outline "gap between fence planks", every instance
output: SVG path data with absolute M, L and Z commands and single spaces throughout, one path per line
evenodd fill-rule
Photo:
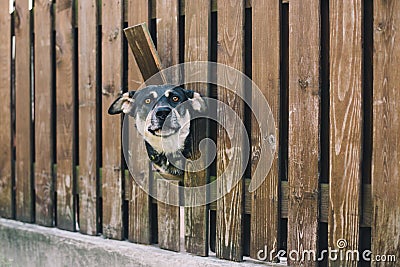
M 3 143 L 0 147 L 0 217 L 9 218 L 13 217 L 12 196 L 12 170 L 11 159 L 12 155 L 11 142 L 11 77 L 11 63 L 12 58 L 11 51 L 11 16 L 9 12 L 9 1 L 2 1 L 0 4 L 0 60 L 1 63 L 0 68 L 0 120 L 1 124 L 0 131 L 0 139 Z
M 400 93 L 398 87 L 400 80 L 398 68 L 400 64 L 400 47 L 398 43 L 398 32 L 400 28 L 400 17 L 399 13 L 400 5 L 398 1 L 391 1 L 375 0 L 373 4 L 374 10 L 373 26 L 374 32 L 374 87 L 373 105 L 374 113 L 373 140 L 372 187 L 374 209 L 372 233 L 372 254 L 377 255 L 396 255 L 397 259 L 400 255 L 400 200 L 398 190 L 400 186 L 400 141 L 399 137 L 400 129 Z M 387 266 L 395 266 L 397 263 L 387 263 Z
M 122 29 L 123 7 L 122 1 L 108 0 L 102 0 L 102 65 L 102 151 L 103 155 L 102 174 L 102 199 L 103 203 L 102 207 L 103 211 L 102 213 L 103 235 L 108 238 L 119 239 L 123 239 L 122 210 L 122 202 L 123 198 L 122 189 L 123 174 L 121 152 L 122 147 L 121 142 L 121 121 L 116 117 L 110 116 L 107 111 L 122 89 L 123 79 L 123 56 Z
M 328 246 L 336 248 L 339 240 L 344 239 L 347 243 L 346 250 L 359 250 L 359 241 L 361 186 L 361 155 L 362 133 L 362 6 L 362 0 L 357 0 L 349 2 L 341 0 L 330 0 L 330 8 L 330 109 L 330 204 L 328 234 Z M 342 264 L 349 266 L 357 266 L 357 262 L 340 261 L 330 262 L 330 266 L 338 266 Z
M 261 90 L 269 104 L 273 113 L 275 120 L 275 125 L 279 125 L 280 83 L 280 7 L 279 1 L 252 0 L 252 80 L 258 87 L 251 90 Z M 271 168 L 265 180 L 257 190 L 251 195 L 251 220 L 250 253 L 251 257 L 257 259 L 258 255 L 258 251 L 265 249 L 265 245 L 269 250 L 278 250 L 279 242 L 279 190 L 280 186 L 279 181 L 279 173 L 278 150 Z M 258 163 L 262 167 L 267 165 L 259 161 L 259 153 L 253 151 L 260 151 L 260 147 L 262 138 L 257 121 L 252 116 L 252 157 L 251 161 L 253 174 Z M 277 127 L 276 132 L 276 147 L 279 147 L 279 131 Z M 256 101 L 260 100 L 252 96 L 252 103 L 253 110 L 257 106 Z M 266 169 L 263 173 L 267 173 Z M 247 198 L 245 202 L 247 206 Z M 245 189 L 247 192 L 247 185 Z
M 74 201 L 76 178 L 74 171 L 76 161 L 74 158 L 76 141 L 75 128 L 77 124 L 75 120 L 75 103 L 74 99 L 77 92 L 75 84 L 77 78 L 75 74 L 75 63 L 77 59 L 74 59 L 75 55 L 75 46 L 74 23 L 74 11 L 73 0 L 65 0 L 62 5 L 56 2 L 55 13 L 55 22 L 56 38 L 55 42 L 56 64 L 56 154 L 56 159 L 57 163 L 56 174 L 57 210 L 57 227 L 66 230 L 75 231 L 76 213 L 76 207 Z
M 320 82 L 319 72 L 320 60 L 320 5 L 319 0 L 295 1 L 289 4 L 289 134 L 289 151 L 288 188 L 289 192 L 288 215 L 288 251 L 296 250 L 300 255 L 306 250 L 317 251 L 319 211 L 319 153 L 320 123 L 319 119 L 320 101 L 320 94 L 319 90 Z M 315 262 L 300 261 L 289 261 L 290 266 L 316 266 Z
M 31 106 L 32 102 L 31 95 L 31 40 L 31 15 L 27 0 L 19 0 L 15 2 L 15 43 L 16 41 L 15 51 L 16 55 L 15 60 L 15 83 L 16 97 L 15 102 L 16 108 L 15 112 L 16 120 L 16 134 L 15 138 L 16 152 L 15 172 L 16 192 L 16 218 L 21 221 L 26 222 L 34 222 L 34 191 L 32 177 L 33 146 L 32 133 L 32 111 Z
M 236 261 L 243 261 L 243 249 L 242 245 L 243 237 L 243 206 L 244 202 L 243 181 L 242 177 L 237 177 L 243 165 L 244 160 L 243 153 L 240 149 L 231 149 L 230 144 L 230 139 L 223 127 L 219 125 L 217 132 L 217 187 L 219 192 L 227 192 L 227 187 L 234 181 L 239 181 L 229 192 L 217 200 L 216 227 L 216 253 L 217 257 Z M 234 68 L 242 72 L 244 71 L 244 13 L 245 9 L 243 1 L 235 1 L 223 0 L 218 2 L 218 34 L 217 41 L 219 45 L 217 54 L 218 62 Z M 223 102 L 232 108 L 237 113 L 238 119 L 227 118 L 224 106 L 218 104 L 217 115 L 219 121 L 226 120 L 226 129 L 232 129 L 234 136 L 231 138 L 242 142 L 244 137 L 240 127 L 240 121 L 243 121 L 244 115 L 244 102 L 240 99 L 238 90 L 244 90 L 244 80 L 239 76 L 226 75 L 226 73 L 218 72 L 219 80 L 223 80 L 231 90 L 237 90 L 232 92 L 223 87 L 218 87 L 218 100 Z M 223 174 L 232 181 L 228 182 L 218 178 Z M 230 170 L 226 170 L 227 164 L 230 160 L 233 166 Z M 244 91 L 239 94 L 243 95 Z
M 79 1 L 78 20 L 78 37 L 79 55 L 78 59 L 79 77 L 79 145 L 79 177 L 78 182 L 79 204 L 79 226 L 82 233 L 93 235 L 97 234 L 98 222 L 98 208 L 97 203 L 98 199 L 97 190 L 98 175 L 97 138 L 98 133 L 96 125 L 97 121 L 97 107 L 98 101 L 97 97 L 98 83 L 98 62 L 97 57 L 99 52 L 98 47 L 98 34 L 97 30 L 98 16 L 98 1 L 91 0 Z
M 185 62 L 198 61 L 209 61 L 211 11 L 209 0 L 186 0 L 185 33 Z M 193 254 L 201 256 L 208 256 L 208 204 L 196 207 L 189 207 L 185 208 L 185 243 L 186 251 Z M 208 173 L 204 163 L 200 161 L 199 165 L 194 166 L 187 163 L 184 181 L 184 187 L 198 187 L 206 184 L 208 179 Z M 208 136 L 209 132 L 207 120 L 195 120 L 191 122 L 193 125 L 191 130 L 194 134 L 192 141 L 192 158 L 196 159 L 200 157 L 199 144 L 201 140 Z M 186 88 L 197 92 L 204 96 L 208 96 L 208 84 L 192 83 L 190 84 L 185 84 Z M 194 80 L 200 71 L 196 69 L 196 65 L 191 65 L 191 68 L 185 68 L 185 80 Z M 185 201 L 190 201 L 191 203 L 206 202 L 207 194 L 195 200 L 193 195 L 185 195 Z M 193 168 L 202 171 L 192 172 Z M 197 77 L 203 79 L 206 77 Z
M 53 81 L 54 77 L 53 73 L 53 18 L 52 14 L 53 2 L 46 0 L 34 0 L 34 21 L 41 23 L 34 23 L 34 54 L 35 58 L 34 62 L 35 74 L 35 113 L 35 162 L 34 169 L 36 217 L 35 222 L 41 225 L 48 226 L 53 226 L 54 218 L 54 190 L 53 167 L 54 142 L 53 141 L 54 136 L 53 125 L 53 107 L 54 92 Z

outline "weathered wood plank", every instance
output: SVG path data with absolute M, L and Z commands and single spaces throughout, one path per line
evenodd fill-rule
M 11 156 L 12 154 L 11 145 L 11 79 L 11 16 L 9 12 L 9 2 L 3 0 L 0 4 L 0 62 L 3 62 L 0 66 L 0 105 L 1 109 L 0 114 L 0 121 L 1 125 L 0 132 L 0 138 L 1 142 L 0 151 L 0 217 L 11 218 L 12 216 L 12 183 Z
M 56 56 L 56 144 L 56 157 L 57 165 L 56 180 L 57 202 L 57 227 L 67 230 L 74 231 L 76 218 L 75 217 L 76 209 L 74 203 L 75 186 L 74 167 L 74 146 L 76 139 L 74 142 L 74 129 L 77 123 L 73 120 L 75 116 L 74 112 L 75 83 L 74 61 L 77 60 L 74 56 L 74 38 L 73 15 L 74 9 L 72 0 L 57 1 L 56 8 L 55 24 L 56 32 L 56 46 L 55 50 Z
M 143 185 L 148 187 L 150 174 L 149 167 L 149 163 L 144 142 L 129 142 L 129 149 L 135 157 L 141 157 L 134 159 L 125 159 L 128 164 L 138 163 L 133 168 L 142 170 L 141 177 L 130 177 L 129 188 L 131 192 L 129 200 L 129 216 L 128 237 L 130 241 L 145 244 L 151 244 L 151 204 L 149 196 L 136 182 L 139 178 Z M 146 79 L 150 77 L 161 68 L 161 62 L 152 62 L 152 65 L 143 65 L 151 63 L 153 58 L 152 53 L 155 49 L 146 26 L 142 25 L 136 27 L 125 29 L 125 33 L 133 53 L 129 53 L 128 82 L 128 90 L 137 90 L 143 83 Z M 140 23 L 148 23 L 149 17 L 148 0 L 137 1 L 131 0 L 127 2 L 128 20 L 128 25 L 136 25 Z M 130 137 L 134 140 L 141 140 L 139 134 L 134 127 L 130 127 Z M 143 39 L 144 45 L 139 41 Z M 140 54 L 145 51 L 147 54 Z
M 341 0 L 331 0 L 329 4 L 330 12 L 330 119 L 330 204 L 328 234 L 328 245 L 333 248 L 337 247 L 337 241 L 344 238 L 347 242 L 346 250 L 358 250 L 361 205 L 361 164 L 362 124 L 362 8 L 362 1 L 358 0 L 349 2 Z M 342 264 L 349 266 L 357 266 L 357 262 L 343 262 L 339 260 L 329 264 L 333 267 Z
M 34 19 L 37 23 L 34 23 L 35 41 L 34 51 L 35 57 L 35 117 L 35 148 L 35 164 L 34 175 L 36 198 L 35 204 L 36 206 L 36 223 L 47 226 L 52 226 L 54 219 L 54 194 L 53 167 L 53 140 L 52 120 L 53 114 L 52 110 L 53 92 L 53 68 L 52 60 L 53 54 L 52 44 L 53 20 L 52 11 L 53 5 L 52 1 L 44 0 L 34 0 Z
M 242 233 L 243 193 L 243 181 L 242 177 L 237 177 L 243 165 L 244 160 L 241 149 L 232 149 L 230 145 L 230 139 L 223 127 L 219 126 L 217 132 L 217 185 L 218 191 L 226 192 L 228 186 L 234 181 L 239 181 L 228 193 L 217 200 L 216 232 L 216 257 L 237 261 L 243 261 Z M 217 55 L 219 63 L 235 68 L 240 71 L 244 71 L 244 1 L 232 1 L 224 0 L 218 2 L 218 34 L 217 41 L 219 45 Z M 227 129 L 231 129 L 235 136 L 236 140 L 242 140 L 244 137 L 240 129 L 240 122 L 244 117 L 244 104 L 238 95 L 244 89 L 242 76 L 230 75 L 220 72 L 217 75 L 224 79 L 231 90 L 236 90 L 235 93 L 223 87 L 218 87 L 218 99 L 233 109 L 238 115 L 238 119 L 228 118 L 224 105 L 218 105 L 217 114 L 219 121 L 226 121 Z M 233 166 L 229 171 L 225 169 L 230 161 Z M 223 172 L 226 176 L 226 181 L 219 179 Z
M 102 144 L 103 162 L 102 171 L 103 227 L 103 236 L 115 239 L 122 239 L 123 235 L 122 216 L 122 175 L 123 173 L 121 163 L 121 120 L 107 114 L 108 107 L 110 106 L 122 89 L 123 68 L 122 49 L 122 25 L 123 5 L 122 1 L 108 0 L 103 0 L 102 3 L 102 98 L 102 111 L 103 115 L 102 126 Z
M 168 203 L 178 203 L 179 199 L 179 191 L 178 189 L 179 181 L 175 180 L 167 180 L 161 177 L 158 173 L 154 173 L 157 185 L 157 195 L 158 203 L 157 201 L 158 215 L 158 230 L 159 228 L 158 237 L 159 247 L 165 249 L 175 251 L 180 251 L 180 207 L 178 206 L 169 205 Z
M 288 214 L 288 251 L 294 250 L 301 254 L 305 250 L 317 251 L 318 238 L 319 206 L 319 153 L 320 123 L 319 119 L 320 101 L 320 93 L 319 89 L 320 83 L 319 71 L 320 65 L 320 2 L 316 0 L 301 1 L 295 1 L 289 5 L 289 123 L 289 152 L 288 187 L 289 191 Z M 316 262 L 301 259 L 297 261 L 289 261 L 290 266 L 316 266 Z
M 272 110 L 275 121 L 275 125 L 279 126 L 280 80 L 280 2 L 275 0 L 270 1 L 258 0 L 253 0 L 252 19 L 252 79 L 265 96 Z M 264 250 L 266 245 L 269 250 L 277 250 L 279 243 L 279 174 L 277 152 L 276 157 L 268 174 L 264 182 L 252 195 L 251 199 L 252 205 L 251 218 L 250 257 L 257 259 L 257 254 L 259 250 Z M 259 162 L 259 154 L 262 138 L 257 121 L 252 117 L 252 152 L 251 161 L 253 174 L 258 163 L 262 167 L 268 167 L 263 162 Z M 256 104 L 259 100 L 253 93 L 252 102 L 253 109 L 262 103 Z M 279 141 L 276 137 L 276 148 L 279 147 Z M 276 136 L 279 137 L 279 132 L 276 128 Z M 267 173 L 268 169 L 262 172 Z
M 20 0 L 15 3 L 16 7 L 15 16 L 15 39 L 16 43 L 15 72 L 16 108 L 16 134 L 15 138 L 16 150 L 16 178 L 16 218 L 21 221 L 30 222 L 34 221 L 34 193 L 32 181 L 32 139 L 31 82 L 30 66 L 31 58 L 31 51 L 30 14 L 28 0 Z
M 179 0 L 156 0 L 157 44 L 157 50 L 161 60 L 163 68 L 167 68 L 179 63 Z M 158 204 L 158 238 L 160 247 L 166 249 L 176 251 L 180 251 L 180 214 L 179 207 L 165 204 L 159 201 Z M 170 184 L 158 183 L 157 187 L 164 186 L 163 190 L 167 190 L 168 194 L 174 194 L 170 190 Z M 172 81 L 168 81 L 174 83 L 175 77 L 172 77 Z M 163 222 L 167 219 L 167 223 Z
M 207 61 L 209 58 L 209 50 L 210 28 L 211 17 L 210 2 L 207 0 L 197 1 L 199 0 L 186 0 L 185 31 L 185 62 L 198 61 Z M 185 208 L 185 243 L 186 251 L 195 255 L 208 256 L 208 205 Z M 193 154 L 193 160 L 200 157 L 199 145 L 200 141 L 208 136 L 208 123 L 204 120 L 193 121 L 192 132 L 195 134 L 192 140 Z M 203 171 L 195 172 L 190 172 L 194 166 L 189 165 L 185 167 L 187 172 L 184 179 L 184 185 L 187 187 L 195 187 L 207 184 L 208 174 L 204 168 L 205 164 L 201 162 L 202 166 L 196 166 L 195 169 L 204 169 Z M 192 83 L 186 85 L 188 89 L 193 90 L 199 93 L 203 96 L 208 96 L 208 84 Z M 185 69 L 185 80 L 192 79 L 196 79 L 196 65 L 192 69 Z M 193 199 L 194 196 L 185 195 L 185 201 L 188 199 L 194 203 L 202 200 L 204 204 L 205 202 L 207 195 L 203 195 L 204 199 Z
M 153 84 L 161 84 L 165 82 L 164 76 L 157 76 L 153 77 L 158 71 L 162 69 L 162 64 L 150 35 L 149 31 L 145 22 L 137 25 L 127 28 L 124 31 L 132 52 L 135 58 L 136 65 L 142 76 L 145 81 L 152 77 L 151 82 Z M 134 83 L 136 89 L 143 83 L 140 78 L 136 77 L 135 76 L 136 80 L 131 80 L 135 77 L 129 79 L 129 83 Z M 137 10 L 144 10 L 145 7 L 143 7 Z M 134 21 L 139 20 L 137 17 Z
M 393 255 L 400 256 L 400 198 L 398 192 L 400 185 L 400 141 L 399 137 L 400 129 L 400 94 L 398 87 L 400 80 L 400 74 L 398 69 L 400 64 L 400 48 L 398 44 L 398 32 L 400 28 L 400 3 L 396 1 L 375 0 L 373 4 L 374 8 L 374 87 L 373 101 L 374 105 L 373 147 L 372 193 L 374 209 L 372 231 L 372 251 L 374 255 Z M 381 266 L 396 266 L 395 262 L 378 265 Z
M 99 63 L 97 59 L 98 47 L 97 25 L 98 15 L 98 1 L 94 0 L 88 0 L 86 1 L 79 1 L 78 20 L 78 35 L 79 57 L 78 61 L 79 73 L 79 165 L 79 178 L 78 182 L 79 204 L 79 226 L 82 233 L 94 235 L 97 233 L 97 191 L 96 187 L 98 176 L 97 169 L 98 165 L 96 152 L 97 142 L 96 111 L 97 113 L 97 91 L 98 87 L 97 80 L 97 64 Z

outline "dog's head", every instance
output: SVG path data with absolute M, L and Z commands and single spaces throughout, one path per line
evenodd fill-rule
M 170 153 L 183 148 L 184 142 L 190 131 L 190 122 L 193 112 L 202 112 L 206 110 L 205 102 L 198 93 L 175 86 L 171 85 L 155 85 L 146 87 L 136 92 L 132 91 L 123 94 L 117 98 L 109 108 L 108 113 L 113 114 L 125 113 L 134 117 L 137 130 L 143 136 L 145 140 L 159 152 L 165 152 Z

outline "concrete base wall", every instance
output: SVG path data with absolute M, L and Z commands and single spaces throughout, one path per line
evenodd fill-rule
M 52 228 L 41 227 L 36 225 L 26 224 L 0 218 L 0 266 L 20 266 L 27 267 L 36 266 L 40 267 L 51 266 L 105 266 L 109 267 L 120 266 L 199 266 L 203 267 L 222 266 L 267 266 L 248 259 L 244 262 L 240 263 L 236 263 L 217 259 L 213 256 L 205 258 L 190 255 L 186 253 L 176 253 L 160 249 L 154 246 L 139 245 L 124 241 L 120 241 L 108 240 L 101 237 L 93 237 Z

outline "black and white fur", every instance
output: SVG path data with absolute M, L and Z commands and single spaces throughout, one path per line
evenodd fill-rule
M 144 88 L 136 92 L 132 91 L 123 94 L 117 98 L 109 108 L 108 113 L 112 115 L 122 113 L 127 114 L 135 119 L 135 126 L 144 140 L 149 158 L 157 171 L 164 175 L 183 176 L 183 170 L 172 165 L 168 159 L 182 160 L 181 153 L 186 158 L 190 158 L 192 151 L 192 144 L 191 140 L 192 136 L 190 125 L 194 112 L 204 112 L 206 108 L 205 102 L 198 93 L 172 85 L 152 85 Z M 187 101 L 191 102 L 180 105 Z

